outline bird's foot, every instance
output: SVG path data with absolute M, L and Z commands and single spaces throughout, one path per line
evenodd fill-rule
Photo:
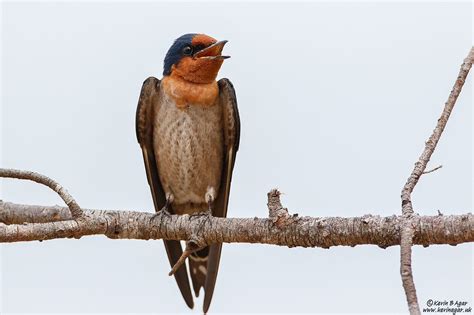
M 157 214 L 163 215 L 169 218 L 172 215 L 169 210 L 169 206 L 170 205 L 166 204 L 165 205 Z
M 208 200 L 208 209 L 207 211 L 209 215 L 212 215 L 212 211 L 213 213 L 212 208 L 213 200 Z
M 201 220 L 198 231 L 201 232 L 205 225 L 207 224 L 211 224 L 211 220 L 213 216 L 212 213 L 212 208 L 208 208 L 210 209 L 203 211 L 191 215 L 192 218 L 196 218 Z
M 165 217 L 168 219 L 173 215 L 169 212 L 167 207 L 165 205 L 163 208 L 158 211 L 152 216 L 151 220 L 153 220 L 157 219 L 160 221 L 160 225 Z
M 167 194 L 165 204 L 163 208 L 156 212 L 152 218 L 153 219 L 157 217 L 160 217 L 161 220 L 163 217 L 164 216 L 168 218 L 170 218 L 172 214 L 169 212 L 170 206 L 174 199 L 173 195 L 169 194 Z
M 212 209 L 207 209 L 207 210 L 192 214 L 192 216 L 201 217 L 211 217 L 212 215 Z

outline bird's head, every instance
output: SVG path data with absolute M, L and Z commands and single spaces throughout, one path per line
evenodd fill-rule
M 186 34 L 176 39 L 168 51 L 164 61 L 164 76 L 175 75 L 179 76 L 185 80 L 195 83 L 211 83 L 216 79 L 218 72 L 224 60 L 230 57 L 221 55 L 224 46 L 227 41 L 218 41 L 211 37 L 204 34 Z

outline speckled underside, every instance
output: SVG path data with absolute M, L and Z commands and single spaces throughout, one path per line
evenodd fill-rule
M 196 106 L 191 104 L 183 109 L 178 108 L 172 99 L 167 97 L 165 93 L 161 93 L 160 106 L 155 117 L 155 129 L 153 135 L 153 142 L 161 183 L 166 194 L 172 194 L 174 198 L 173 209 L 178 213 L 186 213 L 197 208 L 203 210 L 207 209 L 206 193 L 214 193 L 213 199 L 217 198 L 223 165 L 223 156 L 224 152 L 223 135 L 222 108 L 217 100 L 213 106 L 209 107 Z

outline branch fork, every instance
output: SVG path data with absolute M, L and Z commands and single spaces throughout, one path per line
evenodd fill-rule
M 412 273 L 412 249 L 414 232 L 413 221 L 414 213 L 411 198 L 412 193 L 421 176 L 428 173 L 438 170 L 442 166 L 439 166 L 427 172 L 426 169 L 427 165 L 438 143 L 445 128 L 451 113 L 474 61 L 474 46 L 471 50 L 461 66 L 460 71 L 450 94 L 435 128 L 429 138 L 425 143 L 425 147 L 418 160 L 415 164 L 414 168 L 402 190 L 401 196 L 402 202 L 402 212 L 404 220 L 401 233 L 400 248 L 401 257 L 400 272 L 410 314 L 415 315 L 421 314 Z

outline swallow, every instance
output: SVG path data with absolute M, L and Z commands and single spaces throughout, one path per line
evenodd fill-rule
M 219 41 L 204 34 L 185 34 L 174 41 L 165 56 L 163 76 L 161 80 L 151 76 L 145 80 L 142 86 L 136 114 L 136 129 L 137 139 L 142 151 L 146 172 L 156 212 L 162 211 L 180 215 L 209 213 L 216 217 L 226 217 L 230 192 L 232 175 L 240 138 L 240 121 L 235 93 L 232 83 L 227 79 L 215 80 L 223 63 L 229 56 L 222 55 L 222 51 L 227 41 Z M 222 244 L 214 244 L 190 255 L 188 266 L 194 292 L 198 298 L 201 286 L 204 290 L 203 312 L 208 311 L 214 291 L 222 248 Z M 193 309 L 194 303 L 187 271 L 183 265 L 174 275 L 181 293 L 187 305 Z M 173 267 L 183 252 L 180 241 L 163 240 L 170 264 Z

